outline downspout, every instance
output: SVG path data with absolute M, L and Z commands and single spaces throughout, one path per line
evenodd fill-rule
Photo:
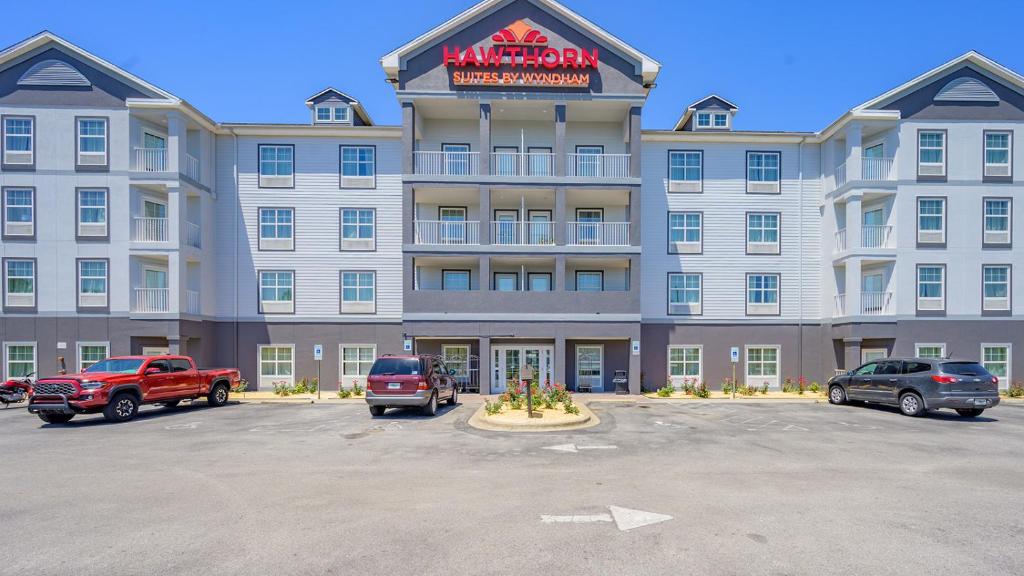
M 234 357 L 233 367 L 239 367 L 239 311 L 238 296 L 239 292 L 238 261 L 239 256 L 238 251 L 238 223 L 241 216 L 240 211 L 239 188 L 238 151 L 238 138 L 235 130 L 231 129 L 233 140 L 233 174 L 235 195 L 234 199 L 235 213 L 233 220 L 234 274 L 233 309 L 234 341 L 233 345 Z
M 800 381 L 802 381 L 804 374 L 803 328 L 804 322 L 803 281 L 804 239 L 804 184 L 803 161 L 803 149 L 806 137 L 800 139 L 798 147 L 799 206 L 798 217 L 799 234 L 798 263 L 798 304 L 799 308 L 798 319 L 798 359 L 799 365 L 798 369 Z

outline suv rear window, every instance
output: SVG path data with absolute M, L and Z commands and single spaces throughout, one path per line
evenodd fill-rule
M 930 371 L 932 369 L 931 365 L 925 362 L 908 361 L 904 363 L 904 374 L 914 374 L 926 372 Z
M 420 360 L 413 358 L 380 358 L 375 361 L 370 371 L 370 376 L 379 375 L 416 375 L 420 374 Z
M 940 364 L 942 371 L 946 373 L 967 376 L 990 376 L 989 372 L 981 365 L 976 362 L 948 362 Z

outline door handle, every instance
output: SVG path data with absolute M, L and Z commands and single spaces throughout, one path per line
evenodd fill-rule
M 890 377 L 889 382 L 898 382 L 898 379 L 896 378 L 891 378 Z

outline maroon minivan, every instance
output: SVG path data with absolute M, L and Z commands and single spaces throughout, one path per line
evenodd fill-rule
M 436 356 L 422 355 L 383 355 L 375 361 L 367 378 L 366 401 L 373 416 L 382 416 L 387 408 L 398 407 L 419 407 L 425 415 L 436 415 L 439 401 L 446 400 L 449 405 L 457 404 L 458 386 L 453 371 L 449 370 L 442 360 Z

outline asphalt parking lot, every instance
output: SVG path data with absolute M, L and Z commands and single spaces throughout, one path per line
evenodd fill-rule
M 911 420 L 892 409 L 820 404 L 594 403 L 601 425 L 572 433 L 520 434 L 478 431 L 465 424 L 479 400 L 470 399 L 430 420 L 412 412 L 391 411 L 383 418 L 371 419 L 363 405 L 234 404 L 224 407 L 146 408 L 135 422 L 110 426 L 97 416 L 78 417 L 68 426 L 47 426 L 21 409 L 0 410 L 0 517 L 5 543 L 0 549 L 0 574 L 532 574 L 915 574 L 1024 574 L 1024 406 L 1003 405 L 973 420 L 942 413 Z

